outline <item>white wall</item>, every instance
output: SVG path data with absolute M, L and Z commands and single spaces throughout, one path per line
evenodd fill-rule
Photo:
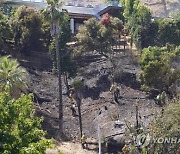
M 74 20 L 72 17 L 70 20 L 70 28 L 72 33 L 76 32 L 75 31 L 75 28 L 74 25 L 75 27 Z

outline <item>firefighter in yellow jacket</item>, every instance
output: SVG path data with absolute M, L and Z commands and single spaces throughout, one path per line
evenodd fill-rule
M 118 100 L 120 93 L 119 87 L 115 84 L 112 84 L 110 88 L 110 91 L 113 95 L 113 100 L 117 103 L 119 104 L 119 100 Z
M 167 95 L 165 91 L 163 91 L 163 92 L 159 94 L 156 98 L 157 102 L 161 105 L 165 104 L 166 103 Z
M 74 102 L 73 95 L 73 90 L 71 90 L 69 94 L 69 98 L 70 108 L 72 112 L 72 113 L 73 116 L 77 116 L 76 109 L 75 108 L 76 106 Z
M 86 144 L 86 148 L 87 146 L 87 141 L 86 143 L 87 138 L 86 137 L 84 132 L 81 138 L 81 143 L 84 150 Z

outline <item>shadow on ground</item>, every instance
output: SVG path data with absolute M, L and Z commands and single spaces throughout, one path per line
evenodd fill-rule
M 39 117 L 43 117 L 44 121 L 43 119 L 42 126 L 43 130 L 47 131 L 46 138 L 52 139 L 51 138 L 57 139 L 55 140 L 58 141 L 69 141 L 72 139 L 69 136 L 63 135 L 63 138 L 59 139 L 61 138 L 58 138 L 58 131 L 59 133 L 58 124 L 58 118 L 52 117 L 44 112 L 44 111 L 37 109 L 36 110 L 36 115 Z
M 108 77 L 108 75 L 104 75 L 102 76 L 98 79 L 96 83 L 96 87 L 93 87 L 91 88 L 87 86 L 86 85 L 83 92 L 84 98 L 88 98 L 89 97 L 94 100 L 100 99 L 99 98 L 100 94 L 103 92 L 108 91 L 111 85 L 111 83 Z

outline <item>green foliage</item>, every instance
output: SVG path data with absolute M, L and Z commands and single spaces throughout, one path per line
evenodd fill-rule
M 149 29 L 147 33 L 146 40 L 146 47 L 151 46 L 160 46 L 158 36 L 158 26 L 159 28 L 158 20 L 154 20 L 154 21 L 150 23 Z
M 118 31 L 122 31 L 123 27 L 124 29 L 123 23 L 119 18 L 115 17 L 111 17 L 110 21 L 111 25 L 111 27 L 114 33 L 117 33 Z
M 3 45 L 2 32 L 2 22 L 4 18 L 2 12 L 0 10 L 0 50 L 1 50 Z
M 50 147 L 52 144 L 52 140 L 48 140 L 44 138 L 45 133 L 42 129 L 41 131 L 41 125 L 42 119 L 34 116 L 35 111 L 31 108 L 33 108 L 32 96 L 30 95 L 22 95 L 19 99 L 15 100 L 16 99 L 11 99 L 11 96 L 7 93 L 1 93 L 0 96 L 0 149 L 0 153 L 7 154 L 41 154 L 45 153 L 46 148 Z
M 180 12 L 178 11 L 174 12 L 171 16 L 174 18 L 172 19 L 179 20 L 180 20 Z
M 47 13 L 46 15 L 47 11 L 46 13 L 42 11 L 39 12 L 42 14 L 42 38 L 41 38 L 43 46 L 48 52 L 49 48 L 49 47 L 51 43 L 52 37 L 50 33 L 50 23 L 48 19 L 47 21 Z
M 124 6 L 124 13 L 123 14 L 126 20 L 127 20 L 132 16 L 135 11 L 137 7 L 137 5 L 139 2 L 139 0 L 123 0 L 123 2 L 122 2 Z
M 135 154 L 133 153 L 138 154 L 147 154 L 147 147 L 145 146 L 148 146 L 143 144 L 144 140 L 138 140 L 138 137 L 141 136 L 146 136 L 146 141 L 150 140 L 150 136 L 148 134 L 148 130 L 144 125 L 141 121 L 141 123 L 137 128 L 137 125 L 135 124 L 133 124 L 127 121 L 125 121 L 126 125 L 126 129 L 125 133 L 127 145 L 126 143 L 122 150 L 125 154 L 129 154 L 130 153 Z
M 75 91 L 79 91 L 83 90 L 85 85 L 84 86 L 84 81 L 79 79 L 75 79 L 71 85 Z
M 180 21 L 177 15 L 176 15 L 174 19 L 167 19 L 151 20 L 151 11 L 145 6 L 140 4 L 138 0 L 122 0 L 122 3 L 124 7 L 124 14 L 123 14 L 126 20 L 126 26 L 130 33 L 136 46 L 138 49 L 142 49 L 149 46 L 155 46 L 153 45 L 160 46 L 165 46 L 167 43 L 172 44 L 179 45 L 180 35 Z
M 59 11 L 59 9 L 63 4 L 64 3 L 59 0 L 46 0 L 48 5 L 47 9 L 45 9 L 49 12 L 52 12 L 50 13 L 51 15 L 50 19 L 53 20 L 59 20 L 57 19 L 61 18 L 62 12 Z
M 170 86 L 174 83 L 176 83 L 179 79 L 180 74 L 178 73 L 179 71 L 171 66 L 171 63 L 173 59 L 174 58 L 178 56 L 179 56 L 179 48 L 174 49 L 173 47 L 162 47 L 164 48 L 156 47 L 151 47 L 143 49 L 141 57 L 141 65 L 142 71 L 141 76 L 141 80 L 144 85 L 149 87 L 152 88 L 159 89 L 157 90 L 164 91 L 162 90 L 168 91 L 169 86 Z
M 151 12 L 146 6 L 142 5 L 137 1 L 127 0 L 128 6 L 125 5 L 124 15 L 127 21 L 127 22 L 126 26 L 130 33 L 136 46 L 140 49 L 142 49 L 149 46 L 155 46 L 153 45 L 161 46 L 165 46 L 167 43 L 172 44 L 179 45 L 180 35 L 180 22 L 179 18 L 171 19 L 161 19 L 151 20 Z
M 50 43 L 49 47 L 49 51 L 51 59 L 53 63 L 53 70 L 55 71 L 57 67 L 56 56 L 56 51 L 55 44 L 55 40 L 54 40 Z
M 179 141 L 180 136 L 179 132 L 180 126 L 180 99 L 173 101 L 173 103 L 171 102 L 164 108 L 163 113 L 156 115 L 153 121 L 151 122 L 149 127 L 147 128 L 142 125 L 138 130 L 135 126 L 130 123 L 126 122 L 127 129 L 125 133 L 125 134 L 127 138 L 127 143 L 123 149 L 122 149 L 124 153 L 130 153 L 145 154 L 149 153 L 154 154 L 171 154 L 178 153 L 180 152 Z M 158 139 L 161 139 L 161 141 L 166 139 L 166 141 L 162 143 L 158 143 Z M 177 143 L 174 142 L 177 141 Z
M 21 91 L 26 88 L 25 79 L 27 76 L 27 74 L 25 70 L 19 66 L 19 64 L 16 60 L 12 59 L 8 58 L 10 57 L 5 56 L 0 58 L 0 92 L 7 91 L 9 91 L 11 95 L 12 96 L 16 97 L 20 96 Z M 26 80 L 27 82 L 27 79 Z
M 125 0 L 120 0 L 121 3 L 125 10 Z
M 162 19 L 164 20 L 159 20 L 158 23 L 159 27 L 158 28 L 158 40 L 161 46 L 166 45 L 166 43 L 172 44 L 179 45 L 180 41 L 180 20 L 174 20 Z
M 14 38 L 15 44 L 19 46 L 21 50 L 25 51 L 32 50 L 38 50 L 42 48 L 40 39 L 42 34 L 42 15 L 33 8 L 29 7 L 22 6 L 18 8 L 14 15 L 13 21 L 14 33 Z
M 46 2 L 48 2 L 49 6 L 43 11 L 44 17 L 46 20 L 49 26 L 50 27 L 50 25 L 53 20 L 58 20 L 59 25 L 60 29 L 59 40 L 59 49 L 60 55 L 62 59 L 62 73 L 67 72 L 68 72 L 70 76 L 74 75 L 75 71 L 75 66 L 73 62 L 68 48 L 67 47 L 67 42 L 69 42 L 71 38 L 71 32 L 69 22 L 69 17 L 66 11 L 60 12 L 58 10 L 59 8 L 62 4 L 63 3 L 57 0 L 55 2 L 54 0 L 50 0 Z M 57 66 L 57 60 L 56 53 L 55 40 L 53 39 L 51 39 L 49 47 L 49 51 L 53 64 L 53 71 L 56 72 Z M 51 13 L 51 17 L 50 15 Z M 49 31 L 50 29 L 49 27 Z
M 135 7 L 136 5 L 136 9 L 134 8 L 134 12 L 133 13 L 128 19 L 127 26 L 132 37 L 136 46 L 141 49 L 142 48 L 149 46 L 147 45 L 149 36 L 147 34 L 149 33 L 149 29 L 151 22 L 151 13 L 149 9 L 146 6 L 134 3 L 134 7 Z
M 80 27 L 78 34 L 76 36 L 78 43 L 78 48 L 77 46 L 74 50 L 74 54 L 76 55 L 80 54 L 84 52 L 94 51 L 95 50 L 101 53 L 105 53 L 110 51 L 111 44 L 113 41 L 113 36 L 114 32 L 121 31 L 122 29 L 122 22 L 120 19 L 111 17 L 110 20 L 110 24 L 103 25 L 103 24 L 96 19 L 94 18 L 92 18 L 84 22 L 84 25 Z
M 3 47 L 5 42 L 10 39 L 12 38 L 12 32 L 10 24 L 9 24 L 7 16 L 5 16 L 2 12 L 0 7 L 0 51 Z
M 78 42 L 81 46 L 80 45 L 75 52 L 79 53 L 78 52 L 82 53 L 80 52 L 92 51 L 97 49 L 95 48 L 100 49 L 99 36 L 100 34 L 99 33 L 100 29 L 101 25 L 100 27 L 100 22 L 94 18 L 92 18 L 90 19 L 86 21 L 85 20 L 84 26 L 82 26 L 80 27 L 77 35 L 76 34 L 76 39 L 77 37 Z M 101 31 L 104 35 L 106 33 L 101 29 Z
M 70 77 L 71 75 L 71 77 L 75 75 L 76 71 L 77 67 L 76 69 L 76 65 L 74 61 L 73 60 L 72 55 L 70 55 L 69 49 L 67 49 L 66 45 L 63 49 L 63 46 L 60 46 L 60 51 L 62 55 L 62 66 L 61 64 L 62 69 L 62 73 L 63 73 L 67 72 Z M 57 66 L 56 58 L 56 54 L 55 41 L 53 40 L 50 45 L 49 47 L 49 51 L 53 64 L 53 72 L 56 72 Z
M 153 87 L 157 89 L 164 90 L 162 89 L 166 86 L 166 82 L 168 79 L 169 74 L 168 76 L 168 74 L 170 70 L 169 69 L 167 65 L 163 63 L 156 61 L 152 61 L 154 62 L 151 62 L 144 68 L 143 73 L 144 71 L 142 78 L 145 80 L 143 80 L 145 84 L 151 87 Z
M 70 41 L 71 37 L 71 33 L 69 19 L 70 21 L 69 15 L 66 13 L 65 13 L 61 16 L 60 21 L 60 30 L 61 28 L 59 39 L 61 40 L 59 40 L 61 48 L 63 48 L 60 50 L 64 50 L 66 46 L 66 43 Z
M 164 111 L 162 116 L 160 116 L 156 117 L 152 123 L 150 128 L 151 134 L 150 134 L 152 138 L 156 139 L 161 138 L 166 139 L 164 138 L 168 138 L 170 139 L 175 138 L 179 139 L 180 137 L 179 128 L 180 130 L 180 100 L 176 100 L 176 102 L 172 103 L 171 103 L 165 107 Z M 180 148 L 179 143 L 160 143 L 162 144 L 154 143 L 152 141 L 152 143 L 149 148 L 151 153 L 169 154 L 180 153 Z
M 137 8 L 137 12 L 136 10 L 137 14 L 138 15 L 140 16 L 138 18 L 139 20 L 138 19 L 139 23 L 143 26 L 147 26 L 145 25 L 149 24 L 149 20 L 151 19 L 151 13 L 149 9 L 146 9 L 148 8 L 144 5 L 138 5 Z

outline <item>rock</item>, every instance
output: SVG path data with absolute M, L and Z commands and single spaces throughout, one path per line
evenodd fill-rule
M 125 144 L 125 139 L 124 135 L 119 135 L 112 137 L 108 139 L 107 144 L 107 148 L 109 153 L 113 153 L 119 151 L 121 151 Z
M 118 120 L 114 122 L 114 127 L 116 128 L 120 128 L 125 125 L 124 123 Z

